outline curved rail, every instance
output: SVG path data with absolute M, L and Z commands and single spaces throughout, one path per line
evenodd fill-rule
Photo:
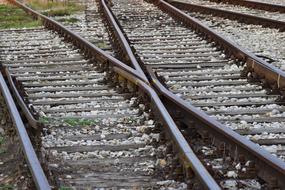
M 166 109 L 163 104 L 154 90 L 143 82 L 139 80 L 136 80 L 135 83 L 141 88 L 150 96 L 152 101 L 158 109 L 157 111 L 158 111 L 160 118 L 163 118 L 163 123 L 166 124 L 167 128 L 168 129 L 166 129 L 173 138 L 175 142 L 175 144 L 180 151 L 179 151 L 181 155 L 179 156 L 184 159 L 185 163 L 183 163 L 186 170 L 186 171 L 190 169 L 193 171 L 199 180 L 203 185 L 206 189 L 217 190 L 221 189 L 217 183 L 209 173 L 197 157 L 180 131 Z M 128 79 L 130 79 L 134 78 L 130 75 L 129 75 L 124 71 L 118 68 L 114 68 L 115 70 L 116 71 L 126 76 L 131 77 Z
M 84 50 L 87 55 L 94 58 L 99 62 L 107 64 L 112 69 L 108 69 L 113 71 L 125 79 L 125 81 L 121 81 L 123 87 L 125 82 L 129 82 L 136 86 L 140 89 L 146 94 L 147 94 L 157 111 L 154 113 L 159 115 L 159 117 L 165 125 L 166 129 L 173 138 L 172 139 L 179 150 L 182 158 L 184 167 L 187 171 L 191 168 L 197 174 L 198 178 L 203 179 L 203 185 L 208 189 L 221 189 L 205 168 L 200 161 L 196 156 L 169 114 L 161 101 L 156 93 L 148 84 L 149 84 L 139 72 L 133 69 L 109 55 L 104 52 L 98 48 L 75 33 L 67 29 L 62 25 L 51 19 L 42 15 L 22 4 L 17 1 L 9 0 L 12 2 L 34 16 L 34 17 L 42 19 L 44 23 L 47 27 L 51 28 L 57 31 L 68 39 L 72 41 L 75 45 Z
M 14 96 L 17 102 L 26 118 L 29 123 L 30 126 L 36 129 L 38 129 L 40 125 L 40 123 L 34 118 L 33 114 L 32 114 L 19 93 L 13 80 L 11 75 L 10 74 L 9 70 L 6 68 L 4 68 L 4 73 L 7 78 L 9 85 Z
M 0 75 L 0 86 L 2 94 L 4 97 L 7 106 L 10 113 L 11 118 L 14 124 L 23 149 L 24 154 L 34 181 L 37 188 L 37 189 L 44 190 L 50 190 L 51 188 L 45 175 L 38 159 L 31 142 L 23 122 L 11 94 L 3 76 L 1 72 Z
M 113 30 L 110 32 L 114 32 L 116 36 L 119 36 L 119 38 L 117 38 L 120 42 L 119 44 L 123 46 L 120 48 L 124 49 L 122 50 L 128 53 L 124 55 L 127 55 L 126 62 L 128 60 L 135 69 L 137 71 L 141 74 L 142 78 L 146 80 L 144 81 L 147 81 L 147 79 L 144 73 L 136 59 L 134 55 L 131 53 L 132 51 L 127 40 L 124 36 L 114 17 L 113 16 L 112 12 L 108 9 L 106 4 L 104 0 L 101 0 L 101 2 L 100 4 L 102 7 L 103 12 L 107 19 L 106 20 L 111 23 L 110 24 L 109 26 L 113 26 L 112 27 Z
M 197 32 L 203 35 L 208 41 L 215 42 L 217 47 L 221 47 L 225 52 L 225 54 L 229 56 L 244 62 L 246 63 L 246 73 L 253 73 L 255 78 L 263 82 L 265 86 L 269 86 L 274 90 L 279 91 L 284 97 L 285 93 L 285 72 L 275 67 L 263 60 L 259 58 L 254 54 L 249 52 L 237 45 L 227 39 L 196 19 L 190 16 L 166 2 L 162 0 L 153 0 L 152 2 L 156 4 L 159 8 L 171 15 L 176 19 L 182 22 L 186 25 L 190 27 Z
M 175 140 L 175 142 L 178 147 L 183 154 L 187 161 L 190 165 L 191 169 L 193 170 L 195 174 L 204 186 L 208 189 L 220 189 L 219 185 L 218 185 L 202 164 L 192 150 L 180 131 L 177 127 L 169 126 L 168 130 Z M 106 4 L 105 0 L 101 0 L 100 3 L 104 10 L 104 13 L 107 14 L 106 17 L 108 19 L 108 23 L 112 26 L 109 27 L 115 28 L 120 31 L 116 32 L 116 37 L 117 39 L 124 38 L 120 40 L 120 42 L 127 41 L 127 40 L 124 35 L 117 35 L 119 34 L 123 34 L 123 33 L 120 29 L 120 27 L 115 27 L 119 25 L 118 24 L 113 17 L 113 14 L 109 7 Z M 169 114 L 154 91 L 150 88 L 152 90 L 148 92 L 154 95 L 152 97 L 158 98 L 152 100 L 155 101 L 157 106 L 163 107 L 164 111 L 159 113 L 161 114 L 161 115 L 166 113 Z M 130 57 L 135 57 L 129 45 L 129 43 L 126 47 L 124 44 L 120 44 L 125 47 L 124 48 L 123 50 L 125 54 L 126 54 Z M 143 85 L 142 87 L 145 85 L 141 83 L 138 84 Z M 176 124 L 172 123 L 173 126 Z M 134 61 L 137 63 L 137 60 Z M 171 122 L 173 121 L 171 118 Z
M 182 10 L 192 11 L 199 12 L 203 14 L 207 14 L 214 15 L 225 18 L 233 20 L 237 20 L 244 23 L 252 24 L 261 25 L 265 27 L 280 29 L 280 31 L 285 31 L 285 22 L 266 18 L 242 13 L 214 8 L 194 4 L 190 3 L 176 1 L 174 0 L 167 0 L 170 4 Z
M 258 176 L 269 183 L 272 179 L 272 175 L 273 177 L 278 180 L 278 185 L 283 188 L 285 188 L 285 183 L 284 179 L 285 173 L 285 163 L 279 159 L 263 149 L 254 143 L 230 129 L 214 119 L 210 118 L 208 115 L 194 107 L 190 103 L 183 100 L 171 92 L 167 89 L 160 83 L 158 79 L 152 71 L 151 68 L 147 68 L 148 72 L 151 78 L 151 83 L 158 93 L 162 95 L 169 106 L 169 108 L 177 110 L 183 115 L 180 117 L 184 119 L 183 124 L 192 123 L 192 121 L 198 121 L 198 126 L 196 126 L 197 130 L 203 130 L 208 131 L 209 134 L 218 138 L 221 142 L 225 142 L 229 148 L 231 155 L 235 156 L 237 150 L 249 159 L 254 160 L 258 172 Z M 199 129 L 199 126 L 203 126 L 203 129 Z M 219 145 L 219 142 L 214 142 L 218 145 Z
M 258 9 L 269 11 L 277 11 L 283 13 L 285 13 L 285 6 L 281 5 L 278 5 L 270 3 L 266 3 L 260 2 L 249 0 L 211 0 L 209 1 L 215 2 L 222 3 L 220 2 L 227 3 L 236 5 L 240 5 L 246 7 Z
M 254 143 L 243 137 L 232 130 L 226 127 L 219 122 L 211 118 L 203 112 L 199 110 L 187 102 L 175 95 L 164 87 L 157 78 L 150 67 L 146 67 L 147 73 L 152 85 L 155 89 L 163 98 L 165 105 L 167 105 L 168 110 L 175 110 L 174 117 L 176 113 L 180 113 L 179 118 L 182 118 L 182 122 L 186 124 L 190 124 L 193 128 L 193 123 L 197 123 L 194 125 L 198 131 L 207 131 L 211 135 L 220 140 L 214 142 L 217 146 L 221 145 L 218 143 L 222 142 L 227 145 L 232 156 L 236 156 L 237 151 L 244 154 L 243 155 L 247 158 L 254 161 L 256 164 L 258 172 L 258 176 L 267 182 L 271 182 L 273 176 L 276 178 L 280 187 L 285 188 L 284 178 L 285 174 L 285 163 L 279 159 L 275 157 Z M 179 15 L 181 13 L 175 13 L 175 15 Z M 240 52 L 245 54 L 248 52 Z M 239 50 L 239 47 L 234 46 Z

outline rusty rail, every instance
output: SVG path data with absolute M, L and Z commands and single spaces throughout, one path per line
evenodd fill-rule
M 285 72 L 277 68 L 237 45 L 227 39 L 196 19 L 188 15 L 182 11 L 166 2 L 162 0 L 153 0 L 152 2 L 158 6 L 158 7 L 186 25 L 201 35 L 205 38 L 210 42 L 215 42 L 217 47 L 222 48 L 227 56 L 240 61 L 245 62 L 246 68 L 244 72 L 247 77 L 250 72 L 252 78 L 261 82 L 265 86 L 269 87 L 275 91 L 277 91 L 284 96 L 285 94 Z
M 128 72 L 129 72 L 139 78 L 145 82 L 149 82 L 147 80 L 142 77 L 139 73 L 122 62 L 113 57 L 94 45 L 76 33 L 68 29 L 63 25 L 56 21 L 48 17 L 41 14 L 16 0 L 8 0 L 8 1 L 24 10 L 29 14 L 35 18 L 40 20 L 43 22 L 44 26 L 52 30 L 56 31 L 61 35 L 67 40 L 71 42 L 80 49 L 84 50 L 86 56 L 89 57 L 96 57 L 96 61 L 104 64 L 112 66 L 116 66 Z
M 246 7 L 258 9 L 269 11 L 277 11 L 283 13 L 285 13 L 285 6 L 281 5 L 278 5 L 270 3 L 266 3 L 260 2 L 249 0 L 209 0 L 209 1 L 221 3 L 227 3 L 236 5 L 240 5 Z
M 131 52 L 132 52 L 131 48 L 127 40 L 122 32 L 122 31 L 117 23 L 116 19 L 113 15 L 113 14 L 108 8 L 104 0 L 100 0 L 102 1 L 98 4 L 100 5 L 106 19 L 105 19 L 108 23 L 109 21 L 110 31 L 115 36 L 119 36 L 119 38 L 115 38 L 120 41 L 117 44 L 121 45 L 120 50 L 121 48 L 123 52 L 127 52 L 127 54 L 122 54 L 126 56 L 124 57 L 121 56 L 123 55 L 120 55 L 125 62 L 130 62 L 130 63 L 136 71 L 138 71 L 141 76 L 146 80 L 144 81 L 148 81 L 143 71 L 140 66 L 135 57 Z
M 219 122 L 211 118 L 206 114 L 193 106 L 184 100 L 175 95 L 163 86 L 157 78 L 149 65 L 146 68 L 148 78 L 150 79 L 152 85 L 158 94 L 162 97 L 164 105 L 166 106 L 173 118 L 177 118 L 177 121 L 180 121 L 189 127 L 195 127 L 197 131 L 201 132 L 205 131 L 216 140 L 214 142 L 217 147 L 220 147 L 221 144 L 227 147 L 232 157 L 235 157 L 238 153 L 242 153 L 242 155 L 250 160 L 254 161 L 257 170 L 258 176 L 270 184 L 272 183 L 272 178 L 276 178 L 276 182 L 279 187 L 285 188 L 284 175 L 285 177 L 285 163 L 260 147 L 227 127 L 223 125 Z M 226 46 L 236 48 L 235 50 L 236 54 L 240 55 L 246 54 L 243 56 L 253 56 L 251 55 L 247 55 L 247 52 L 243 52 L 240 48 L 234 45 L 230 44 L 226 44 Z M 176 16 L 181 14 L 181 10 L 180 12 L 172 12 Z M 268 63 L 264 63 L 265 66 L 260 63 L 261 67 L 265 67 Z M 177 8 L 172 11 L 179 11 Z M 209 33 L 208 36 L 210 38 L 211 33 Z M 230 43 L 225 40 L 225 43 Z M 274 72 L 275 68 L 274 67 L 272 72 Z M 157 5 L 160 6 L 159 2 Z M 185 23 L 185 18 L 183 20 Z M 204 25 L 205 29 L 207 29 Z
M 215 15 L 221 17 L 233 20 L 237 20 L 240 22 L 251 24 L 260 25 L 266 27 L 279 29 L 281 31 L 285 31 L 285 22 L 266 18 L 237 12 L 208 7 L 206 6 L 198 5 L 190 3 L 176 1 L 174 0 L 165 0 L 168 2 L 172 5 L 182 10 L 190 11 L 199 12 L 203 14 Z M 237 2 L 241 2 L 239 1 L 234 1 Z
M 41 126 L 39 122 L 35 119 L 33 114 L 32 114 L 30 109 L 28 108 L 23 99 L 19 93 L 12 77 L 8 69 L 5 67 L 3 70 L 4 74 L 7 79 L 13 95 L 14 95 L 15 98 L 23 113 L 27 119 L 28 122 L 30 126 L 36 129 L 39 129 L 40 125 Z
M 105 65 L 106 66 L 102 66 L 107 70 L 108 76 L 111 76 L 117 84 L 124 88 L 129 88 L 130 92 L 137 88 L 147 95 L 151 103 L 156 110 L 155 112 L 159 117 L 164 126 L 168 132 L 172 136 L 172 140 L 178 149 L 182 163 L 184 167 L 183 169 L 188 172 L 190 168 L 197 174 L 198 178 L 203 179 L 203 185 L 208 189 L 221 189 L 196 156 L 171 117 L 170 116 L 163 104 L 154 90 L 148 85 L 149 83 L 146 79 L 145 75 L 142 75 L 137 71 L 128 66 L 114 58 L 84 39 L 75 33 L 67 29 L 62 25 L 55 21 L 47 17 L 40 14 L 21 3 L 17 1 L 13 0 L 9 0 L 9 1 L 22 8 L 34 17 L 42 20 L 45 26 L 54 30 L 58 32 L 67 39 L 71 41 L 78 47 L 84 50 L 86 55 L 91 58 L 95 59 L 96 61 Z
M 166 130 L 171 136 L 175 144 L 179 151 L 179 156 L 181 160 L 184 170 L 186 177 L 188 174 L 189 170 L 192 170 L 205 189 L 217 190 L 221 189 L 217 183 L 209 173 L 195 154 L 182 134 L 171 117 L 158 96 L 154 90 L 149 86 L 145 83 L 139 80 L 136 80 L 136 84 L 147 93 L 153 103 L 157 109 L 158 117 L 163 119 L 164 126 L 166 126 Z M 132 76 L 127 74 L 126 72 L 120 69 L 116 68 L 114 70 L 123 75 L 127 76 L 130 80 Z
M 199 160 L 180 131 L 176 126 L 175 123 L 172 123 L 171 126 L 169 124 L 167 130 L 171 135 L 175 141 L 175 143 L 178 148 L 182 154 L 180 157 L 181 158 L 187 162 L 183 163 L 183 164 L 186 169 L 190 166 L 191 170 L 195 173 L 196 176 L 206 189 L 220 189 L 219 185 L 217 183 L 213 178 L 208 172 L 203 165 Z M 124 38 L 124 40 L 119 40 L 122 44 L 122 41 L 127 41 L 126 37 L 121 35 L 118 35 L 119 33 L 123 34 L 123 33 L 120 28 L 118 21 L 114 18 L 113 19 L 114 15 L 111 10 L 107 5 L 105 1 L 106 0 L 100 0 L 100 3 L 103 9 L 105 9 L 104 12 L 110 14 L 106 16 L 106 17 L 110 26 L 110 28 L 114 28 L 118 26 L 116 29 L 121 31 L 116 32 L 117 36 L 116 34 L 115 36 L 117 39 Z M 164 114 L 168 113 L 164 106 L 161 102 L 156 93 L 152 90 L 148 93 L 153 93 L 152 97 L 158 98 L 152 100 L 156 102 L 156 106 L 165 109 L 163 112 L 159 112 L 161 117 Z M 135 57 L 129 45 L 125 46 L 123 43 L 124 48 L 121 50 L 130 57 Z M 144 86 L 146 84 L 138 83 L 139 84 Z M 137 63 L 137 60 L 134 61 Z M 173 121 L 171 118 L 171 122 Z
M 0 84 L 1 92 L 4 97 L 7 106 L 10 113 L 10 116 L 15 126 L 22 148 L 26 161 L 28 165 L 33 178 L 33 180 L 37 188 L 37 189 L 44 190 L 50 190 L 51 188 L 45 175 L 38 159 L 31 142 L 22 119 L 11 94 L 3 76 L 1 72 L 0 75 Z
M 156 76 L 152 71 L 149 66 L 147 69 L 151 79 L 151 83 L 157 92 L 159 94 L 164 98 L 164 102 L 168 109 L 169 110 L 175 110 L 172 114 L 174 118 L 179 112 L 179 117 L 184 124 L 190 127 L 193 127 L 193 122 L 195 128 L 202 133 L 204 131 L 215 139 L 214 143 L 218 148 L 220 145 L 227 146 L 230 153 L 233 157 L 241 153 L 242 155 L 250 160 L 253 160 L 256 165 L 257 173 L 259 177 L 270 184 L 272 183 L 272 179 L 276 179 L 279 187 L 285 188 L 285 183 L 284 179 L 285 175 L 285 163 L 279 159 L 263 149 L 254 143 L 230 129 L 214 119 L 210 118 L 208 115 L 194 107 L 190 103 L 183 100 L 171 92 L 162 85 Z

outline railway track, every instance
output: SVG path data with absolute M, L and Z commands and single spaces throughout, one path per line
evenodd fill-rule
M 243 0 L 239 1 L 225 0 L 211 0 L 209 1 L 215 2 L 219 2 L 231 4 L 240 6 L 244 6 L 245 7 L 257 9 L 271 11 L 278 11 L 284 13 L 285 9 L 284 5 L 285 5 L 283 1 L 281 0 L 271 0 L 273 1 L 266 0 Z
M 119 52 L 129 51 L 128 55 L 123 56 L 135 69 L 137 66 L 126 43 L 130 40 L 140 58 L 147 66 L 144 70 L 153 83 L 154 88 L 164 95 L 164 100 L 169 96 L 174 101 L 164 101 L 167 107 L 174 106 L 170 112 L 180 127 L 180 132 L 155 93 L 148 85 L 144 75 L 140 71 L 131 69 L 63 26 L 17 3 L 33 15 L 42 19 L 47 27 L 57 31 L 79 48 L 78 49 L 55 34 L 43 28 L 29 30 L 9 31 L 1 31 L 6 38 L 1 40 L 6 44 L 0 48 L 2 64 L 6 67 L 5 71 L 19 103 L 22 98 L 17 95 L 16 86 L 35 117 L 43 123 L 42 150 L 57 187 L 71 187 L 79 189 L 92 188 L 139 188 L 144 187 L 164 189 L 170 188 L 197 189 L 204 187 L 210 189 L 257 188 L 281 188 L 285 186 L 282 180 L 284 176 L 284 163 L 222 125 L 202 112 L 195 109 L 189 102 L 253 141 L 268 149 L 273 149 L 271 153 L 282 159 L 284 155 L 282 123 L 282 101 L 276 102 L 280 95 L 273 94 L 269 95 L 256 83 L 248 83 L 245 77 L 240 77 L 240 71 L 244 71 L 245 65 L 231 58 L 214 46 L 168 16 L 152 5 L 142 1 L 127 1 L 127 7 L 121 7 L 126 1 L 114 1 L 112 8 L 129 39 L 118 39 Z M 109 29 L 114 29 L 112 39 L 116 41 L 115 37 L 121 35 L 118 26 L 114 26 L 115 19 L 108 15 Z M 170 91 L 162 93 L 164 89 L 158 80 L 165 83 Z M 278 87 L 283 84 L 283 75 L 278 74 Z M 104 1 L 100 1 L 102 9 L 108 14 Z M 266 66 L 258 63 L 253 69 Z M 212 176 L 204 169 L 203 163 Z M 172 97 L 171 92 L 179 95 Z M 178 99 L 179 96 L 188 102 Z M 84 55 L 78 51 L 84 50 Z M 269 114 L 270 120 L 265 119 Z M 154 75 L 153 70 L 159 75 Z M 25 106 L 21 104 L 23 111 Z
M 228 57 L 211 43 L 208 42 L 193 31 L 189 33 L 189 29 L 178 23 L 169 16 L 151 4 L 143 1 L 125 1 L 113 1 L 112 11 L 117 18 L 128 39 L 142 63 L 150 72 L 154 72 L 158 75 L 158 79 L 173 93 L 195 106 L 219 121 L 267 150 L 281 159 L 284 159 L 283 152 L 283 134 L 282 127 L 284 118 L 282 115 L 283 105 L 283 101 L 275 101 L 281 97 L 275 94 L 268 94 L 266 90 L 257 82 L 248 82 L 246 77 L 239 75 L 245 71 L 245 66 L 242 62 L 238 62 Z M 238 168 L 229 174 L 236 173 L 236 176 L 229 175 L 228 170 L 223 170 L 223 166 L 227 165 L 225 160 L 218 156 L 217 160 L 221 161 L 220 164 L 214 163 L 203 162 L 218 170 L 213 173 L 219 173 L 227 179 L 219 183 L 225 188 L 229 188 L 228 184 L 236 184 L 235 188 L 241 186 L 246 183 L 237 180 L 232 183 L 230 178 L 234 178 L 238 176 Z M 252 184 L 256 184 L 253 175 L 252 177 L 248 177 Z M 262 186 L 262 182 L 257 180 L 257 183 Z M 205 152 L 199 147 L 198 151 Z M 228 164 L 233 166 L 235 162 Z M 210 147 L 208 150 L 215 149 Z M 208 160 L 207 158 L 201 158 L 201 159 Z M 207 147 L 205 144 L 201 147 Z M 154 83 L 158 83 L 155 79 Z
M 144 76 L 143 72 L 138 64 L 133 65 L 130 61 L 125 59 L 124 55 L 120 52 L 117 51 L 121 48 L 117 47 L 118 43 L 112 39 L 112 34 L 113 30 L 110 28 L 108 28 L 102 19 L 100 7 L 97 0 L 89 0 L 87 1 L 67 1 L 70 3 L 75 3 L 82 7 L 82 11 L 78 11 L 74 14 L 66 16 L 56 16 L 52 18 L 61 23 L 69 29 L 77 33 L 96 46 L 105 51 L 109 53 L 110 55 L 115 56 L 125 61 L 125 63 L 132 66 Z M 70 20 L 75 19 L 76 21 L 71 23 Z M 142 77 L 147 80 L 145 76 Z
M 93 60 L 86 59 L 72 46 L 64 42 L 55 34 L 43 29 L 20 31 L 1 31 L 2 43 L 1 59 L 4 66 L 8 67 L 11 76 L 15 78 L 25 94 L 25 100 L 40 115 L 38 119 L 45 123 L 42 135 L 42 154 L 47 161 L 51 172 L 51 176 L 55 177 L 57 187 L 73 187 L 78 189 L 91 188 L 104 188 L 119 187 L 123 188 L 142 187 L 149 187 L 164 188 L 169 187 L 186 189 L 185 184 L 172 181 L 163 181 L 160 174 L 169 175 L 169 179 L 174 179 L 170 174 L 173 169 L 174 156 L 166 152 L 166 146 L 160 143 L 160 130 L 156 127 L 157 123 L 150 117 L 149 109 L 145 108 L 146 104 L 140 103 L 135 106 L 133 105 L 140 100 L 130 92 L 117 92 L 115 88 L 111 88 L 104 81 L 105 73 L 95 71 L 93 64 L 97 63 Z M 29 49 L 22 51 L 25 47 Z
M 247 78 L 240 75 L 244 71 L 244 66 L 240 63 L 225 56 L 225 54 L 206 41 L 193 32 L 189 32 L 189 29 L 178 24 L 167 15 L 152 5 L 142 1 L 138 1 L 135 3 L 128 2 L 126 7 L 123 1 L 116 1 L 112 9 L 120 22 L 133 47 L 135 47 L 137 53 L 146 66 L 151 67 L 159 76 L 163 78 L 168 88 L 182 98 L 187 100 L 195 106 L 206 112 L 230 127 L 237 130 L 242 129 L 261 128 L 262 130 L 271 126 L 275 123 L 281 127 L 283 122 L 282 110 L 285 108 L 282 101 L 274 101 L 280 97 L 279 95 L 269 94 L 257 83 L 248 83 Z M 139 16 L 134 16 L 137 12 L 143 13 Z M 254 134 L 253 138 L 258 138 L 258 134 Z M 269 139 L 267 146 L 271 144 Z M 275 110 L 273 114 L 270 109 Z M 280 157 L 284 158 L 281 152 Z M 160 30 L 158 26 L 163 26 Z
M 31 140 L 26 129 L 30 127 L 27 123 L 25 123 L 22 119 L 7 85 L 2 73 L 0 73 L 0 79 L 1 101 L 1 120 L 3 125 L 7 125 L 4 127 L 7 133 L 14 133 L 14 137 L 10 137 L 10 139 L 7 139 L 8 147 L 6 147 L 7 150 L 1 148 L 1 153 L 7 156 L 2 160 L 1 165 L 1 188 L 19 188 L 26 189 L 31 188 L 46 189 L 50 189 L 48 182 L 32 144 Z M 23 165 L 29 166 L 30 173 Z M 29 180 L 32 175 L 33 181 Z M 5 184 L 14 183 L 9 186 Z M 24 158 L 26 160 L 17 160 Z M 5 127 L 12 127 L 9 129 Z M 11 149 L 13 150 L 8 150 L 8 148 Z
M 97 4 L 95 0 L 90 0 L 86 1 L 68 1 L 68 3 L 72 3 L 77 4 L 80 8 L 81 6 L 80 10 L 70 15 L 58 16 L 56 16 L 50 17 L 57 21 L 63 24 L 67 28 L 75 32 L 87 40 L 103 50 L 111 54 L 112 55 L 114 53 L 109 40 L 108 33 L 105 29 Z
M 262 10 L 235 5 L 227 4 L 229 3 L 206 1 L 185 1 L 167 1 L 171 4 L 180 9 L 190 12 L 194 15 L 198 13 L 203 14 L 216 16 L 240 22 L 240 23 L 244 23 L 257 25 L 261 25 L 266 28 L 271 28 L 278 29 L 280 32 L 285 30 L 284 13 L 283 15 L 284 10 L 280 12 L 275 12 L 278 10 L 270 10 L 264 14 L 264 10 Z M 243 1 L 237 1 L 240 2 L 245 2 Z
M 280 5 L 285 6 L 285 5 L 284 1 L 280 0 L 271 0 L 273 1 L 269 0 L 254 0 L 257 2 L 266 3 L 270 3 L 276 5 Z
M 229 3 L 207 1 L 191 0 L 182 0 L 182 2 L 186 2 L 207 7 L 210 7 L 215 9 L 224 10 L 228 10 L 228 11 L 240 13 L 249 15 L 254 16 L 256 16 L 270 19 L 284 22 L 285 20 L 285 13 L 276 12 L 261 10 L 253 8 L 245 7 L 244 6 L 228 4 Z
M 194 12 L 189 11 L 185 8 L 184 4 L 173 4 L 180 8 L 185 10 L 184 12 L 190 16 L 199 20 L 209 27 L 218 32 L 222 34 L 235 43 L 236 43 L 246 49 L 282 70 L 284 70 L 284 49 L 283 45 L 284 33 L 276 29 L 266 28 L 261 25 L 249 24 L 231 20 L 217 16 Z
M 82 48 L 89 58 L 84 57 L 72 44 L 64 42 L 57 34 L 42 28 L 1 31 L 1 62 L 17 100 L 29 121 L 35 128 L 42 129 L 41 138 L 42 147 L 41 151 L 44 162 L 48 165 L 49 177 L 55 188 L 61 188 L 70 187 L 78 189 L 95 188 L 146 188 L 165 189 L 169 188 L 182 189 L 187 189 L 182 172 L 188 173 L 189 164 L 195 169 L 195 173 L 208 179 L 203 183 L 218 189 L 217 185 L 196 157 L 163 106 L 155 93 L 136 72 L 97 48 L 89 42 L 55 22 L 43 16 L 37 15 L 43 18 L 45 23 L 50 29 L 54 27 Z M 16 4 L 36 15 L 37 13 L 18 3 Z M 27 108 L 23 103 L 23 99 L 33 113 L 27 112 Z M 179 162 L 180 154 L 183 158 L 183 162 Z M 197 183 L 197 187 L 203 184 Z

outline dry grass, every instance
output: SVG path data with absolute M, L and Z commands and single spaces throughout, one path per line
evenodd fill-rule
M 40 24 L 42 23 L 38 20 L 35 20 L 24 12 L 22 9 L 16 7 L 9 4 L 4 5 L 3 3 L 1 6 L 0 4 L 0 29 L 19 28 L 30 28 L 38 26 L 42 25 Z
M 61 16 L 70 15 L 74 13 L 83 9 L 81 6 L 74 3 L 63 1 L 59 1 L 41 0 L 25 0 L 26 4 L 27 4 L 32 8 L 36 10 L 40 11 L 44 14 L 48 16 Z

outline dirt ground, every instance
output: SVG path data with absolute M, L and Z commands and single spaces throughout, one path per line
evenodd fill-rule
M 26 165 L 24 157 L 21 148 L 19 140 L 11 120 L 8 116 L 9 115 L 8 111 L 5 107 L 4 100 L 0 95 L 0 190 L 8 190 L 12 189 L 19 190 L 23 190 L 34 189 L 33 184 L 31 184 L 31 176 L 29 172 L 28 166 Z

